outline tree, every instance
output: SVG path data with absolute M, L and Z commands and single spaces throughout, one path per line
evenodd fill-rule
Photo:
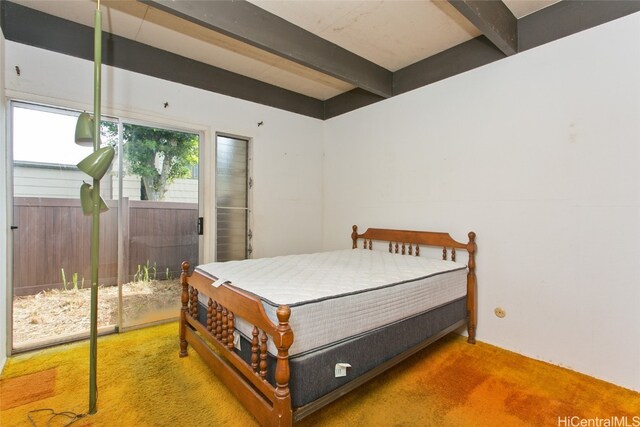
M 194 134 L 164 129 L 128 124 L 124 124 L 123 129 L 124 149 L 124 162 L 128 173 L 141 177 L 141 200 L 163 200 L 169 184 L 179 178 L 186 178 L 191 176 L 191 166 L 196 165 L 198 161 L 198 135 Z M 117 141 L 117 126 L 113 123 L 103 122 L 102 132 L 109 142 Z

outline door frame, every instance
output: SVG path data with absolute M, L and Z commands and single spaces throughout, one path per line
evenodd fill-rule
M 167 129 L 199 134 L 198 216 L 206 218 L 212 209 L 206 209 L 212 192 L 206 183 L 210 181 L 208 168 L 204 167 L 212 157 L 209 153 L 212 133 L 208 126 L 146 115 L 124 110 L 108 108 L 103 108 L 103 117 L 108 117 L 118 123 L 127 123 L 161 127 Z M 89 108 L 82 104 L 66 100 L 53 99 L 41 96 L 36 96 L 8 94 L 5 100 L 5 133 L 6 143 L 4 148 L 6 157 L 4 177 L 6 185 L 5 193 L 6 207 L 6 223 L 8 229 L 13 223 L 14 176 L 13 159 L 13 109 L 15 105 L 25 105 L 30 108 L 59 112 L 69 111 L 77 114 Z M 9 232 L 6 238 L 6 259 L 5 320 L 5 347 L 7 356 L 33 350 L 85 339 L 89 337 L 73 337 L 69 339 L 26 348 L 14 349 L 13 338 L 13 299 L 14 295 L 13 242 L 13 233 Z M 198 236 L 198 262 L 202 263 L 209 241 L 214 240 L 215 236 L 206 234 Z M 122 328 L 121 313 L 122 304 L 119 300 L 115 329 L 111 333 L 151 325 L 147 324 Z M 119 257 L 121 250 L 119 241 L 118 245 Z M 120 201 L 122 192 L 120 188 L 119 195 Z M 120 281 L 120 268 L 117 279 Z M 119 144 L 119 151 L 123 144 Z

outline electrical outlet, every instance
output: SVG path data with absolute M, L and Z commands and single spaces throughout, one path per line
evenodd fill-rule
M 506 312 L 503 308 L 499 307 L 496 307 L 494 311 L 495 315 L 499 318 L 503 318 L 506 316 Z

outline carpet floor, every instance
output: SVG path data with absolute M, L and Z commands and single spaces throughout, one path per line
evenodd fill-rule
M 547 426 L 605 425 L 640 426 L 640 394 L 569 370 L 534 360 L 482 343 L 469 346 L 462 337 L 452 334 L 300 422 L 300 426 Z M 74 421 L 73 426 L 250 426 L 258 424 L 216 378 L 193 350 L 187 358 L 178 358 L 177 323 L 172 323 L 99 338 L 98 346 L 98 413 Z M 88 342 L 81 342 L 10 357 L 0 378 L 0 426 L 64 426 L 72 420 L 62 415 L 51 418 L 52 412 L 85 413 L 88 407 Z M 587 424 L 597 418 L 602 424 Z M 30 412 L 46 408 L 52 411 Z

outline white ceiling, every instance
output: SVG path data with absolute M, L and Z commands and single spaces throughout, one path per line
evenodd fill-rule
M 395 71 L 478 36 L 480 32 L 445 0 L 359 0 L 355 1 L 281 0 L 250 0 L 257 6 L 391 71 Z M 287 89 L 321 100 L 325 100 L 355 88 L 352 85 L 282 58 L 134 0 L 102 0 L 101 5 L 104 31 Z M 96 5 L 94 0 L 11 0 L 17 3 L 59 17 L 93 27 L 93 16 Z M 551 5 L 558 0 L 503 0 L 517 19 Z

